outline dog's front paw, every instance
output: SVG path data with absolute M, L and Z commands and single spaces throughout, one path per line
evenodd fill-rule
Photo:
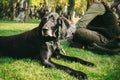
M 80 80 L 87 80 L 88 78 L 86 74 L 82 72 L 78 71 L 75 71 L 71 72 L 70 76 L 71 75 L 79 79 Z

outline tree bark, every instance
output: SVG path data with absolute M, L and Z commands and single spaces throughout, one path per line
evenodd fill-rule
M 10 16 L 11 14 L 10 19 L 13 20 L 15 19 L 15 9 L 14 0 L 10 0 L 9 4 L 10 8 Z
M 26 0 L 25 3 L 25 23 L 29 22 L 29 0 Z
M 72 16 L 74 11 L 75 1 L 76 0 L 69 0 L 68 3 L 68 11 L 67 16 L 68 14 L 68 19 L 72 20 Z

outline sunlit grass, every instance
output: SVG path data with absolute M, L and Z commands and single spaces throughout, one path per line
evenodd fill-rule
M 108 55 L 102 55 L 94 53 L 91 52 L 84 49 L 78 49 L 70 47 L 68 42 L 62 42 L 61 44 L 62 46 L 65 50 L 67 54 L 67 55 L 72 56 L 78 57 L 85 60 L 92 62 L 97 65 L 95 66 L 97 67 L 90 67 L 83 65 L 80 64 L 75 62 L 66 61 L 62 60 L 63 59 L 58 60 L 54 58 L 52 58 L 52 62 L 53 61 L 60 64 L 65 65 L 74 69 L 82 71 L 88 75 L 88 80 L 120 80 L 120 54 L 110 56 Z M 40 64 L 41 62 L 37 60 L 27 59 L 21 59 L 5 58 L 1 57 L 0 60 L 0 80 L 77 80 L 77 79 L 71 76 L 64 72 L 64 71 L 52 68 L 46 68 L 42 65 Z M 21 33 L 26 31 L 29 30 L 34 29 L 32 28 L 37 27 L 39 23 L 5 23 L 1 22 L 0 25 L 0 35 L 12 35 Z
M 0 35 L 12 35 L 20 33 L 31 29 L 38 26 L 39 22 L 38 24 L 28 23 L 0 23 Z

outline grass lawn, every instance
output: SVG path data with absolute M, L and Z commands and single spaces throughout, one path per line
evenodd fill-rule
M 111 55 L 102 55 L 94 53 L 91 52 L 83 49 L 78 49 L 70 47 L 68 42 L 62 42 L 61 44 L 65 50 L 67 54 L 67 55 L 71 56 L 75 56 L 80 58 L 94 63 L 95 65 L 96 63 L 96 67 L 90 67 L 83 65 L 80 64 L 75 62 L 71 62 L 67 61 L 59 60 L 52 58 L 53 61 L 57 63 L 71 67 L 71 68 L 85 72 L 88 76 L 88 80 L 120 80 L 120 54 L 109 56 Z M 0 80 L 77 80 L 77 79 L 71 76 L 70 76 L 65 72 L 64 71 L 52 68 L 43 68 L 45 67 L 41 65 L 38 60 L 34 60 L 27 58 L 29 59 L 15 59 L 6 57 L 6 58 L 1 57 L 0 60 Z M 18 34 L 22 32 L 26 31 L 38 26 L 38 23 L 7 23 L 1 22 L 0 25 L 0 36 L 3 35 L 11 35 Z

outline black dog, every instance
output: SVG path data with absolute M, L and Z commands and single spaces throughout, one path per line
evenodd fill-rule
M 69 74 L 73 76 L 74 76 L 79 79 L 83 79 L 87 78 L 87 75 L 84 73 L 83 72 L 74 70 L 68 67 L 57 64 L 51 61 L 51 56 L 53 57 L 67 59 L 67 60 L 79 62 L 85 65 L 95 66 L 94 65 L 94 64 L 83 60 L 75 57 L 71 57 L 60 54 L 60 50 L 61 50 L 59 46 L 58 40 L 60 36 L 60 29 L 61 29 L 65 26 L 61 25 L 64 23 L 61 17 L 56 13 L 48 13 L 48 14 L 44 16 L 39 26 L 30 31 L 25 32 L 21 34 L 10 36 L 0 36 L 0 56 L 6 56 L 16 58 L 32 58 L 40 60 L 42 64 L 46 66 L 47 67 L 53 67 L 64 70 L 65 71 Z

